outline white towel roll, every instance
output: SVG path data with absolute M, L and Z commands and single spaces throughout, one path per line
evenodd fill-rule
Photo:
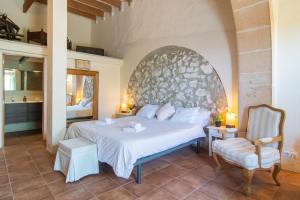
M 124 133 L 125 132 L 129 132 L 136 133 L 141 132 L 145 130 L 145 127 L 141 127 L 137 129 L 129 127 L 127 127 L 123 128 Z
M 129 127 L 134 129 L 137 130 L 141 129 L 143 127 L 141 123 L 135 122 L 129 122 Z
M 106 125 L 111 125 L 115 123 L 115 121 L 111 118 L 106 117 L 105 119 L 104 117 L 104 119 L 100 121 L 100 120 L 95 121 L 96 124 L 99 125 L 105 126 Z
M 114 122 L 115 121 L 111 118 L 108 117 L 104 118 L 104 122 L 107 124 L 113 124 Z

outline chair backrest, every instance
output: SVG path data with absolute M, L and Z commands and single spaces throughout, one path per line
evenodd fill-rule
M 284 137 L 283 136 L 283 126 L 285 118 L 285 112 L 282 110 L 264 104 L 262 105 L 254 106 L 250 106 L 248 112 L 248 116 L 247 139 L 251 140 L 252 141 L 262 138 L 280 136 Z M 281 152 L 282 146 L 282 142 L 279 142 L 279 147 L 278 144 L 269 145 L 277 148 L 278 146 Z

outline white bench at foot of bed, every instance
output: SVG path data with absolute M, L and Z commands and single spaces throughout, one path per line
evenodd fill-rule
M 97 145 L 85 139 L 80 137 L 80 138 L 71 139 L 62 141 L 59 142 L 59 147 L 57 152 L 56 157 L 54 168 L 55 171 L 61 171 L 66 177 L 66 182 L 72 182 L 76 181 L 85 176 L 93 174 L 99 174 L 99 167 L 97 155 Z

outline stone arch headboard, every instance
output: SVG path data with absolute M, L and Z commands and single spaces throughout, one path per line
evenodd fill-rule
M 175 46 L 167 46 L 154 50 L 142 59 L 132 74 L 129 81 L 127 93 L 130 100 L 134 101 L 135 105 L 139 107 L 145 104 L 162 104 L 170 101 L 174 106 L 191 107 L 195 107 L 197 106 L 211 110 L 220 112 L 225 111 L 227 104 L 227 99 L 223 85 L 216 71 L 203 56 L 192 50 L 183 47 Z

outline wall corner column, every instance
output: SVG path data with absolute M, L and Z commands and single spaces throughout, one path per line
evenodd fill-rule
M 47 11 L 47 52 L 48 56 L 47 61 L 48 72 L 47 77 L 47 89 L 48 93 L 47 98 L 48 105 L 47 106 L 47 117 L 48 121 L 47 126 L 47 149 L 51 152 L 53 152 L 59 141 L 64 137 L 66 129 L 66 85 L 67 53 L 67 0 L 48 0 Z
M 248 115 L 248 107 L 252 105 L 265 104 L 272 105 L 272 51 L 271 28 L 269 1 L 263 0 L 251 0 L 247 1 L 235 0 L 231 0 L 231 2 L 236 30 L 238 57 L 238 65 L 239 87 L 238 91 L 239 95 L 238 102 L 239 124 L 240 132 L 245 133 L 247 127 Z

